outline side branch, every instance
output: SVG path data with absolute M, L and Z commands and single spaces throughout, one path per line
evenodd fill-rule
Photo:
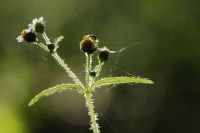
M 56 53 L 52 53 L 52 57 L 57 61 L 60 66 L 64 68 L 64 69 L 68 74 L 70 78 L 72 78 L 75 83 L 79 85 L 83 88 L 84 88 L 83 84 L 81 82 L 77 77 L 70 69 L 68 66 L 60 56 L 55 52 Z

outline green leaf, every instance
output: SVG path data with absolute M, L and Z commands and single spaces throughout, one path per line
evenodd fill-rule
M 43 91 L 37 95 L 32 99 L 31 100 L 28 105 L 29 106 L 31 106 L 37 102 L 37 101 L 46 96 L 49 96 L 57 92 L 59 92 L 63 91 L 67 89 L 76 89 L 81 88 L 79 85 L 75 84 L 60 84 L 62 85 L 58 85 L 50 88 Z
M 154 82 L 149 79 L 145 78 L 137 77 L 111 77 L 107 78 L 104 78 L 99 80 L 95 82 L 93 86 L 94 88 L 103 86 L 108 85 L 112 85 L 113 83 L 113 85 L 117 84 L 132 83 L 138 83 L 149 84 L 153 84 Z

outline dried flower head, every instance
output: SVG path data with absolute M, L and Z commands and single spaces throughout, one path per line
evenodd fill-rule
M 37 41 L 37 37 L 35 33 L 30 29 L 24 29 L 23 31 L 22 29 L 21 35 L 16 38 L 18 41 L 19 42 L 21 42 L 25 41 L 30 43 L 31 42 L 36 42 Z
M 45 30 L 45 23 L 46 23 L 43 18 L 44 17 L 41 17 L 33 19 L 31 24 L 27 25 L 30 26 L 28 27 L 34 30 L 35 32 L 39 33 L 43 33 Z
M 84 52 L 88 54 L 92 54 L 97 50 L 98 40 L 96 36 L 94 35 L 85 35 L 81 41 L 80 44 L 80 49 L 83 53 Z

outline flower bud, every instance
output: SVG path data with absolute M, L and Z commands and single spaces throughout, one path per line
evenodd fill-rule
M 89 73 L 91 77 L 95 77 L 96 76 L 96 72 L 94 71 L 90 71 Z
M 55 45 L 53 44 L 48 44 L 47 46 L 49 50 L 50 53 L 52 53 L 55 47 Z
M 80 49 L 83 53 L 84 52 L 88 54 L 92 54 L 97 50 L 98 40 L 95 35 L 85 35 L 81 41 L 80 44 Z
M 99 53 L 98 57 L 101 62 L 106 62 L 108 59 L 110 52 L 110 50 L 106 47 L 101 48 L 99 49 Z

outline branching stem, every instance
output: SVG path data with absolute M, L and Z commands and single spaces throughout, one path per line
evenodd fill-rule
M 86 103 L 88 110 L 89 115 L 91 120 L 91 127 L 93 131 L 93 133 L 99 133 L 99 129 L 97 121 L 97 114 L 95 114 L 94 109 L 93 101 L 92 96 L 92 89 L 91 85 L 92 87 L 90 72 L 91 68 L 92 56 L 91 54 L 86 54 L 86 66 L 85 64 L 86 77 L 85 82 L 86 80 L 86 87 L 84 92 L 85 94 L 84 93 Z
M 69 66 L 65 63 L 63 59 L 58 55 L 56 51 L 51 54 L 52 56 L 57 62 L 60 66 L 64 68 L 65 72 L 66 71 L 70 78 L 72 78 L 74 82 L 82 87 L 82 90 L 84 90 L 84 87 L 80 80 L 79 80 L 75 74 L 71 71 Z M 49 52 L 49 50 L 47 46 L 45 44 L 41 43 L 34 43 L 43 49 L 44 50 L 48 52 Z M 45 40 L 47 44 L 47 45 L 51 43 L 49 38 L 48 37 L 45 33 L 45 31 L 42 35 Z
M 104 63 L 100 62 L 99 61 L 98 69 L 97 67 L 95 78 L 94 76 L 91 80 L 91 86 L 93 86 L 93 85 L 95 82 L 97 78 L 100 74 L 102 67 Z M 93 87 L 90 88 L 92 89 Z
M 84 88 L 83 84 L 81 82 L 77 77 L 70 69 L 66 63 L 64 61 L 57 53 L 58 52 L 54 52 L 53 54 L 52 52 L 52 57 L 57 61 L 60 66 L 64 68 L 64 70 L 68 73 L 69 77 L 71 77 L 75 83 L 76 83 L 82 87 L 83 88 Z

